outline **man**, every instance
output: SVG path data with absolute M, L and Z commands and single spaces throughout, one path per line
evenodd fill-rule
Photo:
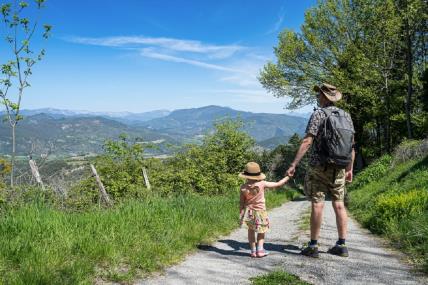
M 351 118 L 348 114 L 334 105 L 342 98 L 341 92 L 334 86 L 327 84 L 320 85 L 313 88 L 318 94 L 318 103 L 321 108 L 314 111 L 308 123 L 306 130 L 306 134 L 292 163 L 286 173 L 290 177 L 294 175 L 296 167 L 307 151 L 312 147 L 309 164 L 309 169 L 306 175 L 304 192 L 311 201 L 311 218 L 310 222 L 311 240 L 301 253 L 310 257 L 319 257 L 318 247 L 317 245 L 321 227 L 325 196 L 328 195 L 332 197 L 332 203 L 335 213 L 339 239 L 333 247 L 329 249 L 329 253 L 345 257 L 348 257 L 348 250 L 345 243 L 347 234 L 347 213 L 344 205 L 345 187 L 345 181 L 352 182 L 353 163 L 355 156 L 353 141 L 354 129 Z M 337 163 L 333 160 L 328 158 L 326 152 L 330 145 L 335 143 L 335 140 L 329 141 L 325 139 L 326 133 L 323 131 L 327 128 L 326 119 L 333 114 L 342 114 L 342 122 L 349 128 L 348 159 Z

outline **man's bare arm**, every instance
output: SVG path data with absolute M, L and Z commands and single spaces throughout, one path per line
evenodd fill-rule
M 352 152 L 352 159 L 351 161 L 346 168 L 347 173 L 348 172 L 353 170 L 353 166 L 355 159 L 355 151 L 353 147 Z
M 313 135 L 309 134 L 307 134 L 303 140 L 296 155 L 294 160 L 285 174 L 291 177 L 293 177 L 295 172 L 295 169 L 298 164 L 310 148 L 313 142 Z
M 313 142 L 313 137 L 311 134 L 307 134 L 303 140 L 296 155 L 294 160 L 291 165 L 295 167 L 297 166 L 306 153 L 310 148 Z

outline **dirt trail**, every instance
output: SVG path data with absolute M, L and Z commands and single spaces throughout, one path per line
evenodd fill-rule
M 324 212 L 324 222 L 322 226 L 320 244 L 321 255 L 320 259 L 314 259 L 299 255 L 299 247 L 308 240 L 307 234 L 299 230 L 299 221 L 310 205 L 308 201 L 291 201 L 270 212 L 270 216 L 272 227 L 268 235 L 265 247 L 270 253 L 268 257 L 261 259 L 252 259 L 248 257 L 247 233 L 245 229 L 239 229 L 209 246 L 201 246 L 199 251 L 187 257 L 185 261 L 166 270 L 163 275 L 140 281 L 138 284 L 169 284 L 173 285 L 186 284 L 249 284 L 249 278 L 280 268 L 288 272 L 292 273 L 313 284 L 428 284 L 426 278 L 418 277 L 411 273 L 411 269 L 400 260 L 400 255 L 387 248 L 384 242 L 363 229 L 355 222 L 350 220 L 347 244 L 350 252 L 350 258 L 342 258 L 325 253 L 329 246 L 333 245 L 337 238 L 334 213 L 330 202 L 327 202 Z

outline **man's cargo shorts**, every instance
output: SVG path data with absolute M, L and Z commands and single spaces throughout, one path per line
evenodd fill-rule
M 324 202 L 326 195 L 331 196 L 332 201 L 344 201 L 345 191 L 345 169 L 338 169 L 331 166 L 311 166 L 308 171 L 305 178 L 305 183 L 304 192 L 307 197 L 313 202 Z

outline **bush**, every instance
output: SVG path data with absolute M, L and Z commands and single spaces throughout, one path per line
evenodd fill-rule
M 418 159 L 423 157 L 427 155 L 428 153 L 428 139 L 426 139 L 422 141 L 416 140 L 406 140 L 399 145 L 395 150 L 393 156 L 393 165 L 394 165 L 413 159 Z
M 244 167 L 247 162 L 254 159 L 255 154 L 251 151 L 255 143 L 248 135 L 241 130 L 242 126 L 242 122 L 236 121 L 227 121 L 215 125 L 215 129 L 214 133 L 206 136 L 201 146 L 194 145 L 188 146 L 186 150 L 169 159 L 163 163 L 163 169 L 157 169 L 152 175 L 153 184 L 155 189 L 165 195 L 181 193 L 190 191 L 206 195 L 220 194 L 224 194 L 231 191 L 239 186 L 242 181 L 238 179 L 238 174 Z
M 397 221 L 421 215 L 428 209 L 428 190 L 415 190 L 407 192 L 395 194 L 396 193 L 380 195 L 375 202 L 373 211 L 378 214 L 372 217 L 371 228 L 376 230 L 378 232 L 386 232 L 389 230 L 383 226 L 390 221 Z
M 356 189 L 374 181 L 376 181 L 384 176 L 388 171 L 390 169 L 392 158 L 390 155 L 384 155 L 358 174 L 355 180 L 349 188 L 349 190 Z
M 144 148 L 141 144 L 129 142 L 126 135 L 121 135 L 117 141 L 109 140 L 104 144 L 104 154 L 97 157 L 92 161 L 110 197 L 115 200 L 119 200 L 129 197 L 143 197 L 148 195 L 149 191 L 145 185 L 142 173 L 143 167 L 150 161 L 143 159 Z M 82 180 L 71 188 L 68 192 L 68 196 L 72 198 L 69 204 L 79 208 L 87 206 L 97 200 L 98 189 L 95 179 L 88 170 L 87 178 Z M 82 195 L 82 199 L 78 198 Z
M 380 196 L 376 202 L 377 210 L 380 218 L 397 219 L 405 218 L 409 216 L 418 215 L 423 214 L 428 208 L 428 190 L 414 190 L 409 192 L 401 193 L 394 195 L 384 195 Z

